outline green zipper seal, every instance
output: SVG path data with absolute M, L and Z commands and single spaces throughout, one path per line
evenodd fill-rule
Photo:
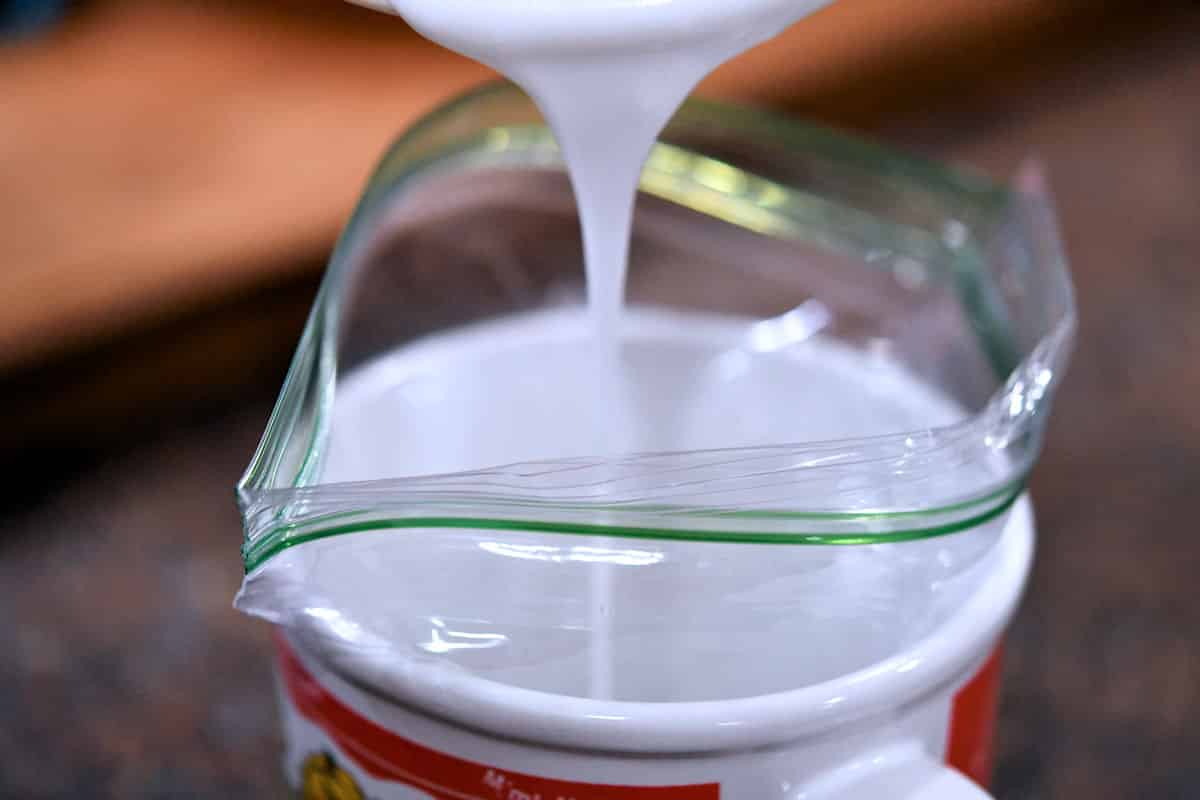
M 299 532 L 319 521 L 291 523 L 273 528 L 253 543 L 243 547 L 245 572 L 250 573 L 274 556 L 292 547 L 321 539 L 352 534 L 417 529 L 473 529 L 561 534 L 622 539 L 777 545 L 856 545 L 907 542 L 961 532 L 987 523 L 1007 512 L 1021 495 L 1025 485 L 1023 479 L 970 505 L 981 505 L 991 499 L 1000 499 L 999 503 L 976 515 L 939 525 L 884 532 L 817 532 L 801 533 L 667 528 L 537 520 L 450 516 L 422 516 L 377 519 L 333 525 L 306 532 Z M 772 518 L 806 519 L 835 517 L 851 522 L 868 522 L 908 516 L 930 516 L 939 510 L 916 512 L 884 512 L 860 515 L 769 512 Z M 732 512 L 728 517 L 755 518 L 753 512 Z M 363 512 L 336 515 L 343 517 Z

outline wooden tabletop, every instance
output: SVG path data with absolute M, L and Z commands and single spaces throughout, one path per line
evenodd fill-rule
M 1058 799 L 1196 798 L 1200 792 L 1200 626 L 1200 537 L 1191 503 L 1200 481 L 1200 102 L 1200 21 L 1192 16 L 1142 46 L 1077 63 L 1056 77 L 980 107 L 969 100 L 913 112 L 885 134 L 893 142 L 1004 174 L 1033 152 L 1047 163 L 1076 277 L 1082 316 L 1079 345 L 1033 485 L 1040 527 L 1038 559 L 1027 599 L 1010 635 L 999 735 L 997 796 L 1013 800 Z M 7 487 L 0 514 L 0 796 L 93 798 L 284 797 L 265 628 L 234 613 L 229 605 L 239 580 L 238 520 L 230 491 L 264 425 L 288 347 L 253 365 L 258 378 L 206 406 L 126 429 L 119 444 L 85 448 L 71 442 L 5 452 Z M 312 285 L 302 281 L 272 296 L 291 299 L 255 331 L 292 342 Z M 47 376 L 39 384 L 46 402 L 68 402 Z M 139 339 L 123 346 L 154 354 L 157 344 Z M 228 331 L 234 323 L 219 316 L 208 321 Z

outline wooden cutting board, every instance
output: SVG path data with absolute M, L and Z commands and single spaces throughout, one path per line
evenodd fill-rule
M 0 370 L 20 366 L 281 280 L 322 261 L 377 155 L 396 133 L 445 98 L 490 76 L 485 69 L 419 39 L 397 19 L 329 0 L 254 2 L 92 2 L 45 40 L 0 48 L 0 293 Z M 1060 25 L 1093 4 L 1082 0 L 842 0 L 776 40 L 722 69 L 702 86 L 708 95 L 803 108 L 822 117 L 862 125 L 976 88 L 1025 60 L 1017 44 L 1039 36 L 1062 42 Z

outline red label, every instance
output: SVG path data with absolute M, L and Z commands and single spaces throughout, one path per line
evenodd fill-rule
M 990 782 L 994 761 L 994 733 L 1001 673 L 1001 646 L 997 647 L 972 679 L 959 691 L 954 700 L 947 751 L 947 762 L 985 789 Z
M 544 778 L 465 760 L 419 745 L 362 717 L 328 692 L 305 668 L 280 636 L 277 641 L 280 670 L 287 690 L 297 710 L 324 731 L 362 770 L 378 779 L 407 784 L 442 800 L 719 800 L 719 784 L 665 787 L 635 787 L 582 783 Z

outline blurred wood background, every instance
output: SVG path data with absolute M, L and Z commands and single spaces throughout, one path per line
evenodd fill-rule
M 0 436 L 0 445 L 119 432 L 125 423 L 163 405 L 211 396 L 285 357 L 322 262 L 378 154 L 408 123 L 454 93 L 490 77 L 484 69 L 417 38 L 400 20 L 333 0 L 210 2 L 199 0 L 94 0 L 42 39 L 0 47 L 0 342 L 0 372 L 13 388 L 4 410 L 25 422 Z M 1018 92 L 1087 52 L 1128 45 L 1146 28 L 1161 27 L 1182 4 L 1076 0 L 840 0 L 778 39 L 719 70 L 701 88 L 707 95 L 799 110 L 812 117 L 861 128 L 893 124 L 942 106 L 979 106 L 998 94 Z M 73 398 L 91 397 L 86 412 Z

